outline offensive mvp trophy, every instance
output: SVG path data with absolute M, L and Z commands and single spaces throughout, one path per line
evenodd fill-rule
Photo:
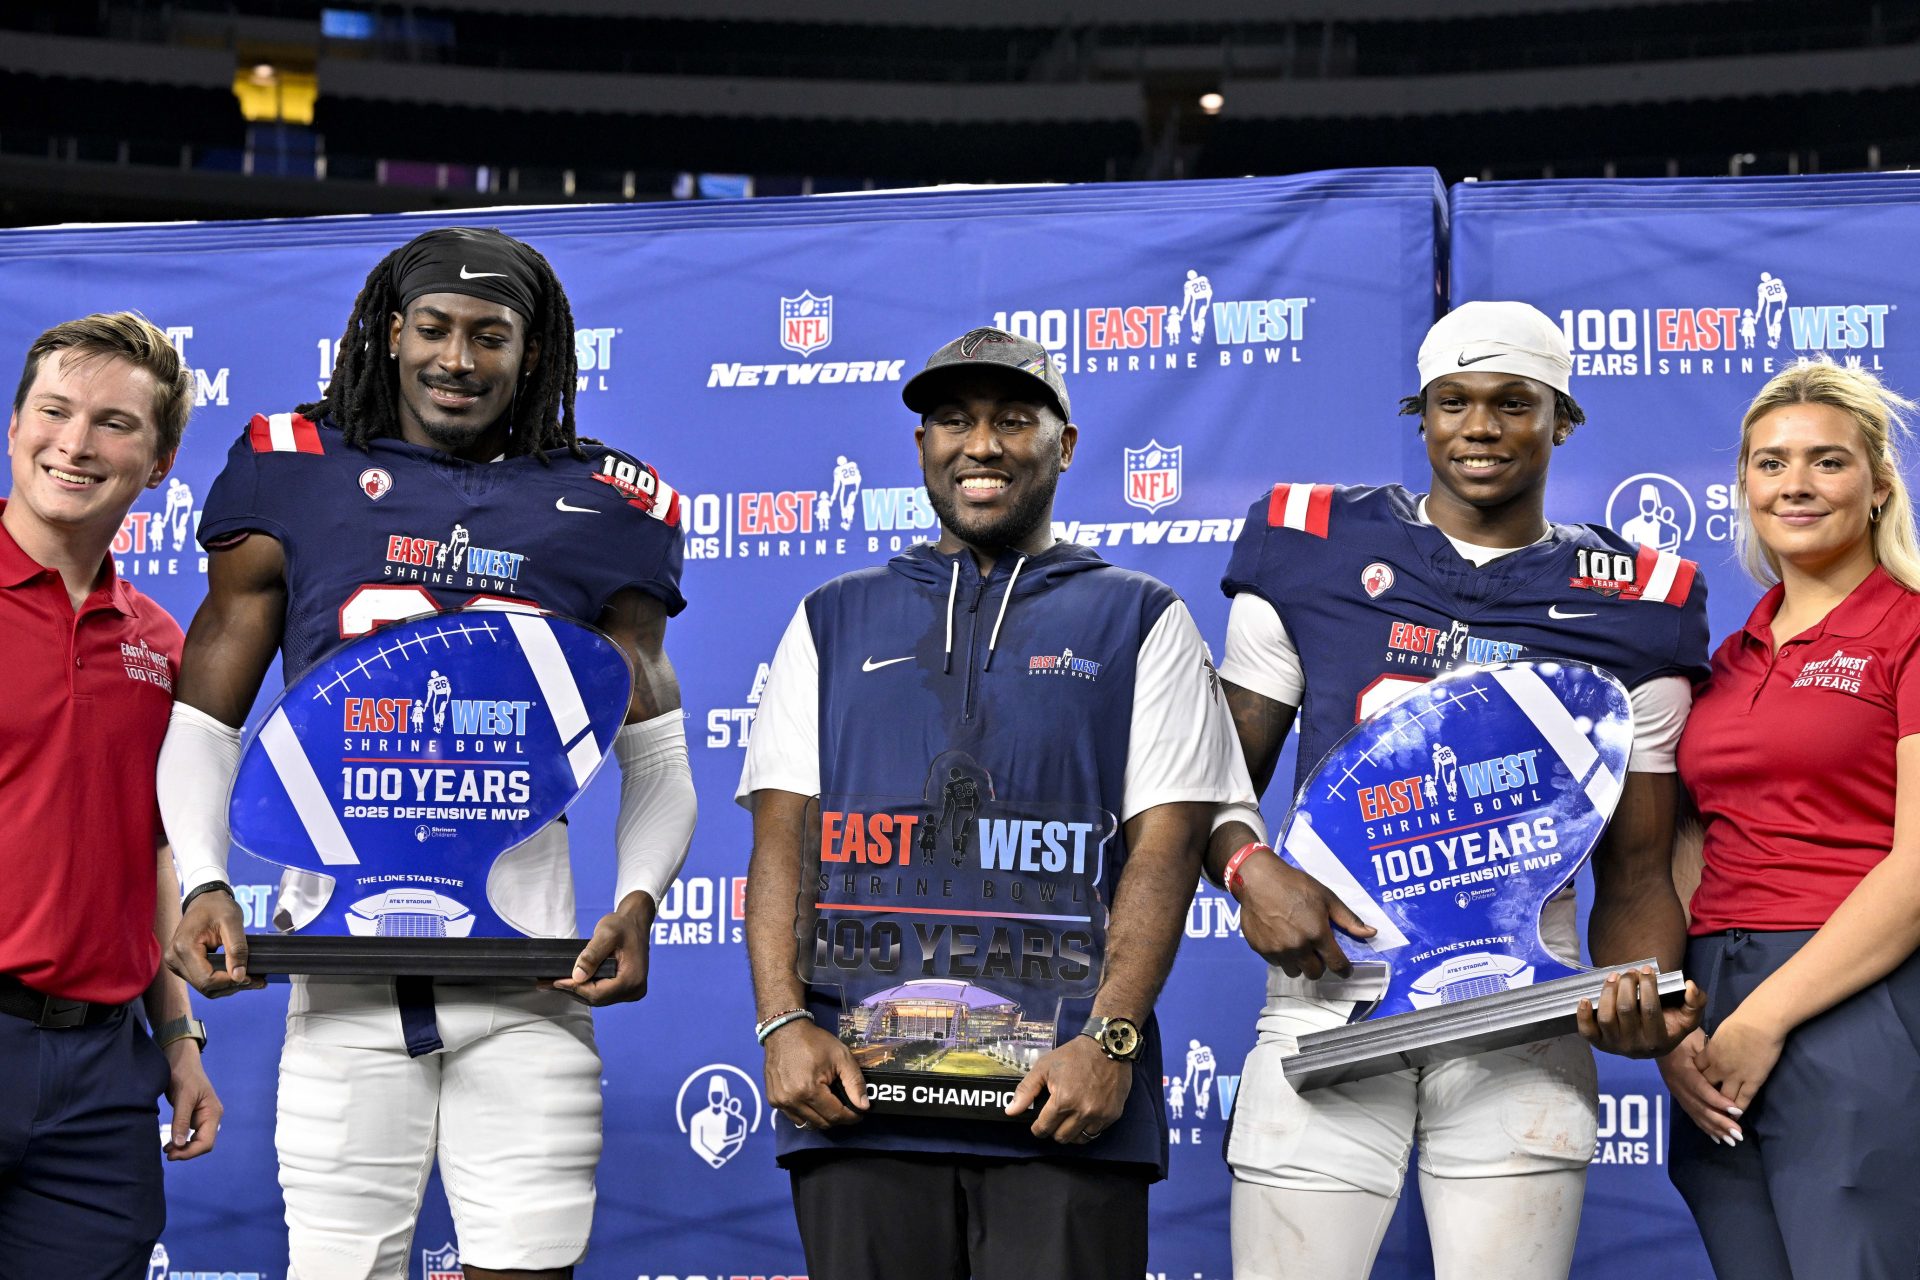
M 1521 661 L 1451 673 L 1423 685 L 1352 730 L 1324 759 L 1298 795 L 1279 842 L 1281 855 L 1334 892 L 1376 934 L 1370 942 L 1342 939 L 1359 980 L 1387 977 L 1387 991 L 1348 1026 L 1302 1036 L 1283 1070 L 1298 1091 L 1571 1033 L 1581 998 L 1598 998 L 1606 977 L 1653 961 L 1586 971 L 1550 955 L 1538 934 L 1541 907 L 1573 879 L 1603 832 L 1624 784 L 1634 725 L 1626 690 L 1606 671 L 1574 661 Z M 1670 1003 L 1684 990 L 1684 975 L 1670 971 L 1658 976 L 1659 994 Z
M 228 807 L 233 844 L 289 870 L 282 884 L 282 914 L 293 915 L 295 932 L 249 936 L 250 969 L 256 972 L 550 978 L 567 977 L 582 944 L 578 939 L 531 938 L 495 910 L 486 889 L 495 858 L 559 817 L 598 771 L 627 711 L 633 674 L 615 642 L 591 627 L 550 613 L 469 608 L 389 625 L 332 653 L 286 688 L 245 742 Z
M 1003 1121 L 1017 1084 L 1037 1059 L 1081 1031 L 1100 979 L 1108 907 L 1099 892 L 1108 843 L 1119 826 L 1111 814 L 1098 808 L 999 797 L 987 772 L 963 752 L 946 752 L 934 760 L 923 795 L 910 797 L 822 796 L 817 847 L 808 848 L 798 905 L 799 971 L 820 1024 L 837 1033 L 861 1067 L 875 1112 Z

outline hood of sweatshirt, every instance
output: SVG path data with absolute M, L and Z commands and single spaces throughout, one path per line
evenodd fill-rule
M 1040 594 L 1071 575 L 1111 567 L 1096 552 L 1079 544 L 1062 542 L 1034 556 L 1006 553 L 997 558 L 991 572 L 983 579 L 973 555 L 964 548 L 953 555 L 939 551 L 933 543 L 918 544 L 887 562 L 887 569 L 923 587 L 934 598 L 944 597 L 946 648 L 945 670 L 951 671 L 957 602 L 973 598 L 971 594 L 1003 583 L 983 669 L 990 670 L 1002 623 L 1014 600 Z

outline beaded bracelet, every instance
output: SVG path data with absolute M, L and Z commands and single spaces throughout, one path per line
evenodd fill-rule
M 813 1014 L 805 1009 L 795 1008 L 780 1012 L 757 1024 L 755 1028 L 756 1041 L 763 1044 L 772 1033 L 788 1023 L 803 1019 L 810 1021 L 814 1020 Z

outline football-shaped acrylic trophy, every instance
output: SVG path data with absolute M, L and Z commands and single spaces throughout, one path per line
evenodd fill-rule
M 1541 908 L 1567 886 L 1601 838 L 1625 783 L 1634 734 L 1630 700 L 1620 681 L 1598 668 L 1574 661 L 1531 660 L 1464 669 L 1423 684 L 1354 728 L 1332 749 L 1300 790 L 1276 846 L 1283 857 L 1331 890 L 1376 934 L 1369 941 L 1341 938 L 1355 974 L 1322 990 L 1333 998 L 1366 993 L 1349 1026 L 1303 1036 L 1284 1068 L 1295 1089 L 1307 1089 L 1567 1033 L 1581 998 L 1597 996 L 1606 975 L 1652 961 L 1592 971 L 1555 957 L 1541 938 Z M 1685 980 L 1674 972 L 1658 979 L 1663 997 L 1676 998 Z
M 282 692 L 245 740 L 228 808 L 233 844 L 285 869 L 278 917 L 298 926 L 293 932 L 250 936 L 250 970 L 261 973 L 425 974 L 476 977 L 565 977 L 582 944 L 575 938 L 532 938 L 490 898 L 487 882 L 498 858 L 561 816 L 601 768 L 626 715 L 633 680 L 628 658 L 604 632 L 561 616 L 522 609 L 466 609 L 398 622 L 341 647 L 304 672 Z

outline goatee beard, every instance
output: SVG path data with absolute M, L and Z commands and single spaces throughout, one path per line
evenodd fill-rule
M 447 423 L 427 420 L 410 404 L 402 404 L 403 411 L 435 445 L 443 449 L 456 452 L 470 447 L 489 431 L 507 421 L 508 415 L 504 414 L 492 421 L 481 425 L 469 425 L 465 423 Z
M 1037 479 L 1022 498 L 999 516 L 982 523 L 968 523 L 951 490 L 928 485 L 929 500 L 943 528 L 962 541 L 982 549 L 997 551 L 1017 546 L 1028 540 L 1047 519 L 1057 487 L 1059 472 L 1057 467 Z

